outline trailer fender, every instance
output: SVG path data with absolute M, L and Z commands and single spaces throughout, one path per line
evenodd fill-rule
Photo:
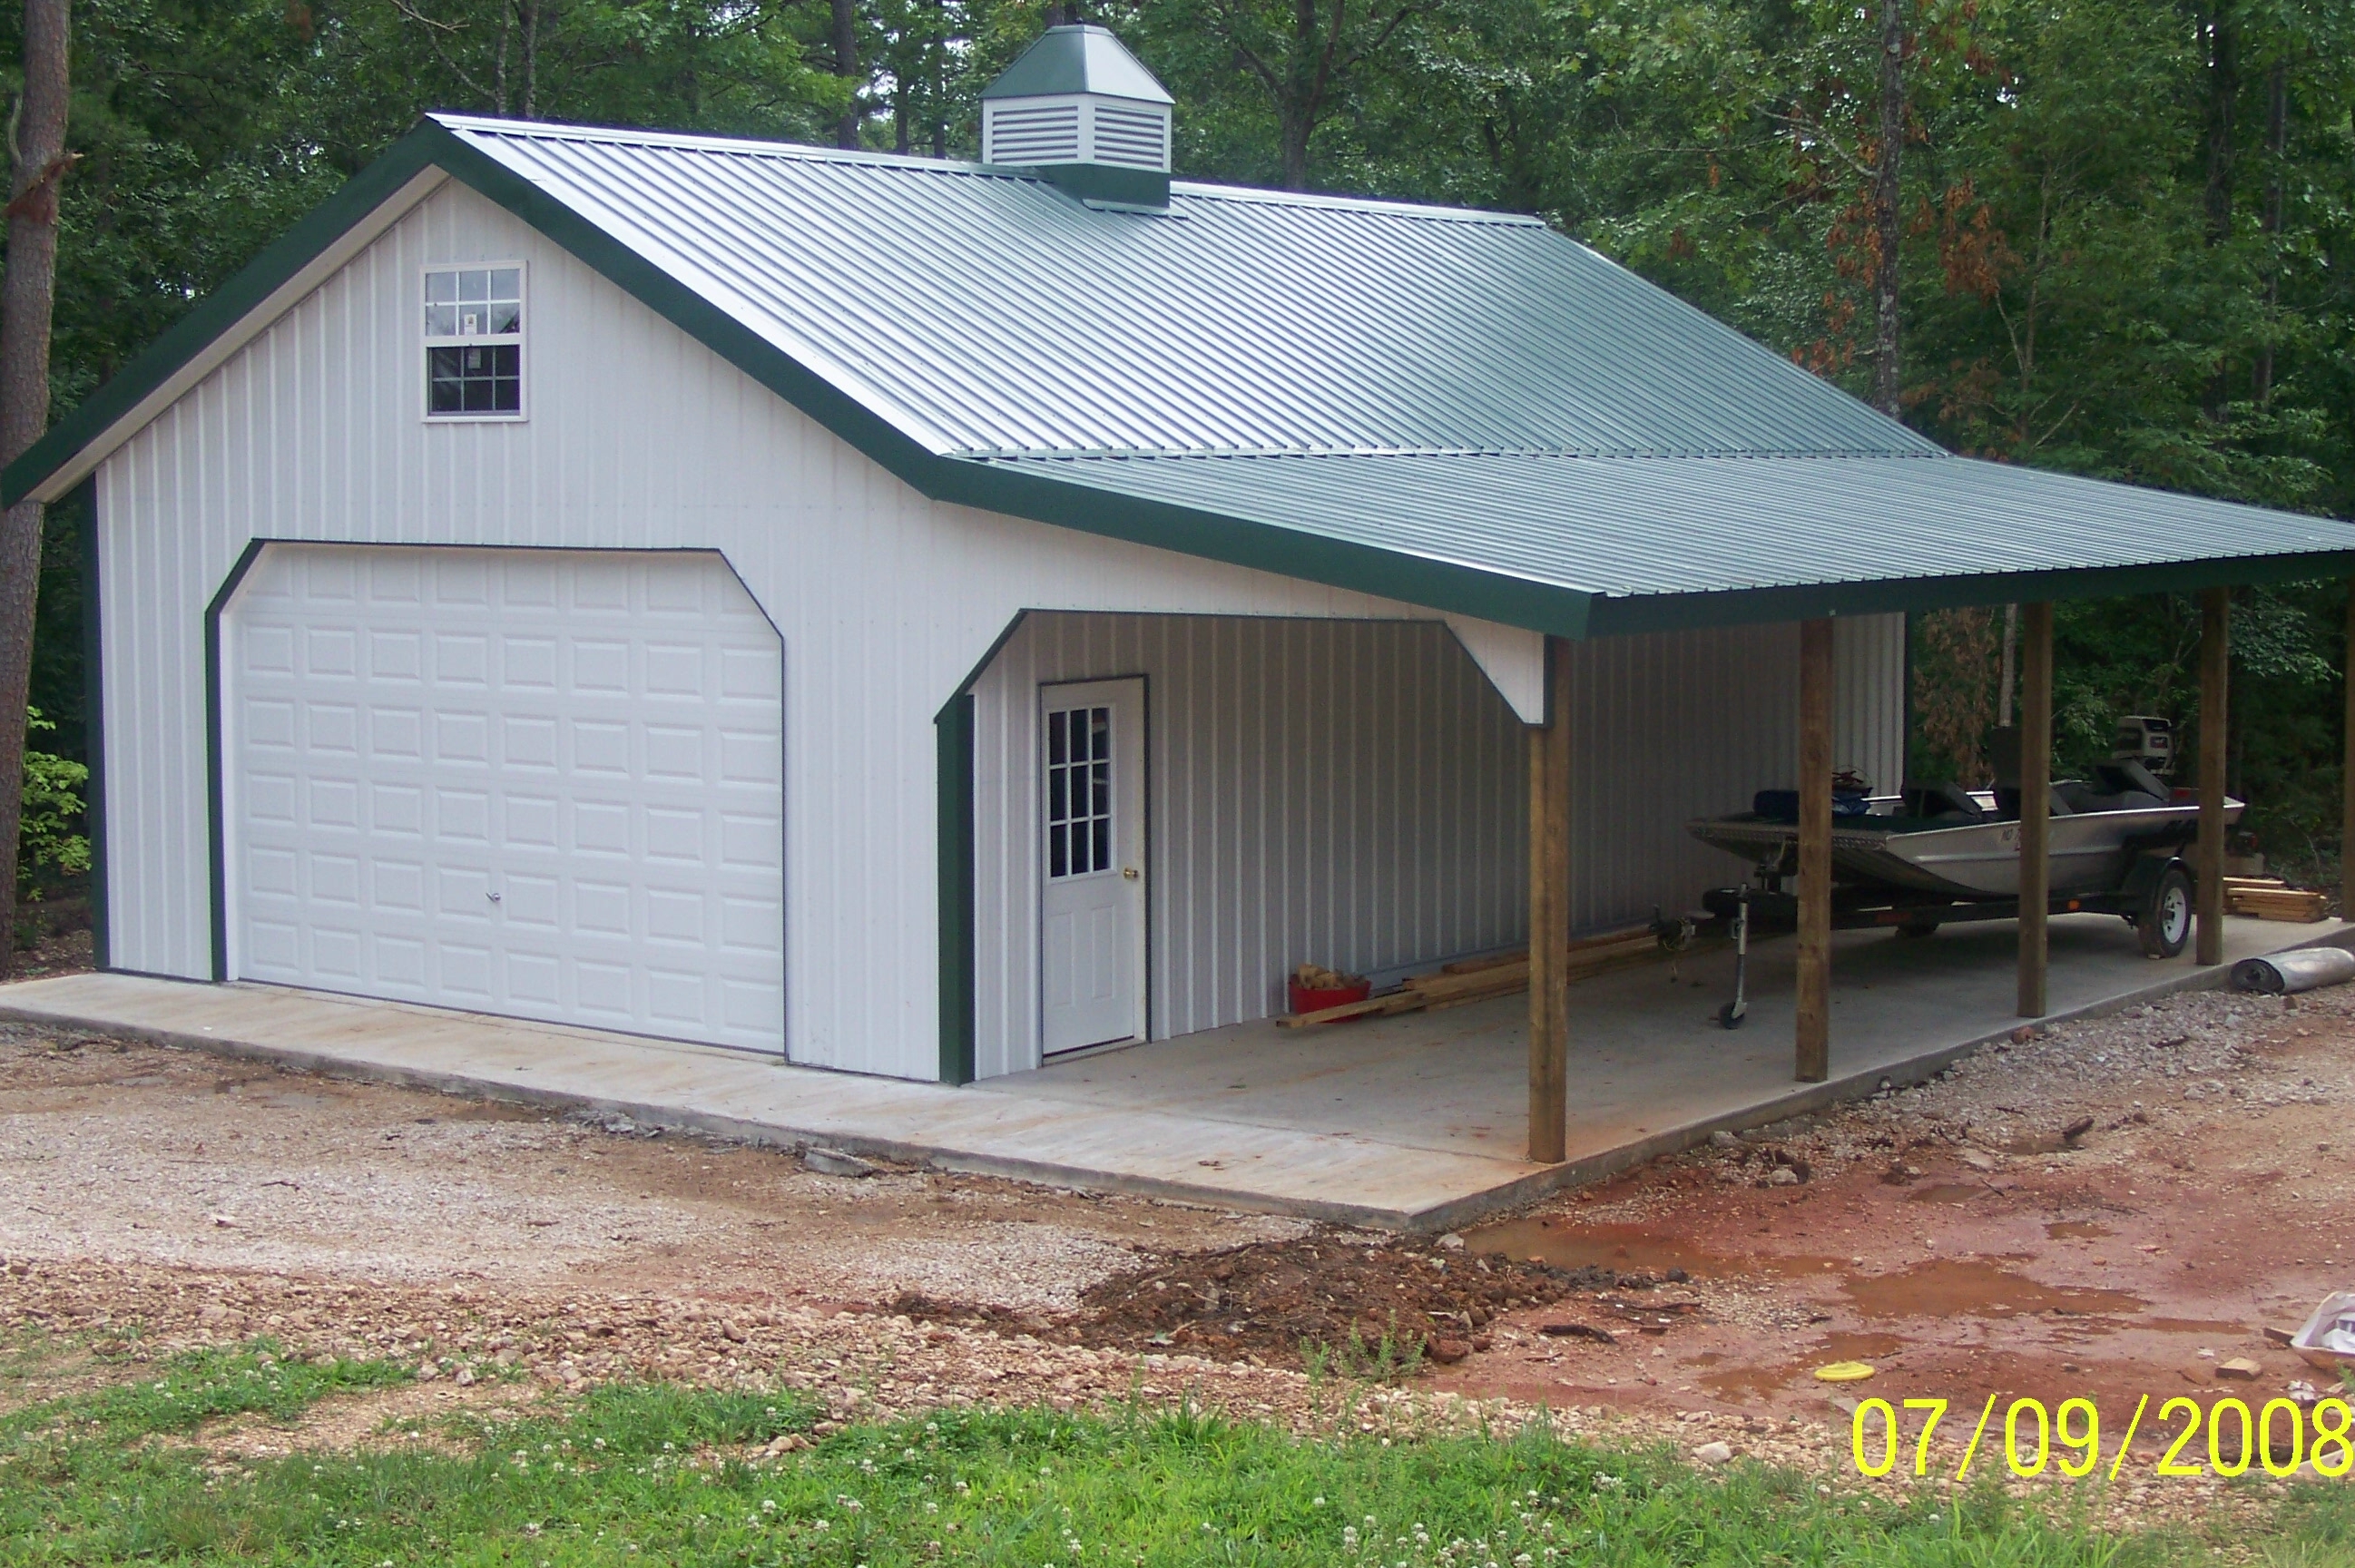
M 2147 900 L 2161 880 L 2170 869 L 2180 866 L 2190 875 L 2190 868 L 2181 857 L 2169 850 L 2149 850 L 2136 857 L 2119 891 L 2120 894 L 2137 902 Z

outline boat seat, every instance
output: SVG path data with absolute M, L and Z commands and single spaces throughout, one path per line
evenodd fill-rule
M 2018 820 L 2022 793 L 2016 787 L 1998 784 L 1993 791 L 1997 806 L 1994 817 L 1999 820 Z M 2048 786 L 2048 816 L 2064 816 L 2077 815 L 2083 809 L 2073 805 L 2062 792 L 2062 785 Z
M 1931 785 L 1907 785 L 1902 793 L 1904 815 L 1944 823 L 1962 823 L 1986 820 L 1987 814 L 1961 784 L 1951 781 Z

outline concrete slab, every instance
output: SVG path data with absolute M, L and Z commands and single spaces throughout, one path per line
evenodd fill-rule
M 213 985 L 124 975 L 70 976 L 0 987 L 0 1016 L 282 1062 L 308 1070 L 543 1105 L 629 1115 L 634 1121 L 787 1147 L 813 1144 L 964 1170 L 1400 1229 L 1440 1229 L 1692 1143 L 1714 1130 L 1759 1125 L 1927 1075 L 2012 1029 L 2012 927 L 1999 923 L 1907 943 L 1881 933 L 1843 933 L 1836 942 L 1832 1082 L 1808 1086 L 1791 1082 L 1792 944 L 1785 938 L 1753 952 L 1752 1021 L 1730 1033 L 1712 1021 L 1732 980 L 1730 953 L 1623 972 L 1574 987 L 1570 1161 L 1540 1168 L 1522 1160 L 1526 1051 L 1522 998 L 1295 1032 L 1259 1023 L 1095 1055 L 962 1089 L 823 1072 L 734 1052 L 596 1031 L 255 985 Z M 2108 1011 L 2177 989 L 2222 984 L 2226 969 L 2147 962 L 2115 919 L 2081 915 L 2051 923 L 2054 1017 Z M 2227 960 L 2320 941 L 2346 942 L 2355 927 L 2228 921 Z

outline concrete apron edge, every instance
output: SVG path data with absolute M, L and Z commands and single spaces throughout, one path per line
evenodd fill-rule
M 1732 1113 L 1685 1124 L 1615 1147 L 1540 1169 L 1514 1181 L 1412 1213 L 1406 1228 L 1417 1232 L 1451 1229 L 1532 1201 L 1562 1188 L 1582 1185 L 1696 1146 L 1718 1131 L 1741 1132 L 1870 1096 L 1885 1080 L 1892 1088 L 1913 1087 L 1990 1045 L 2009 1040 L 2019 1027 L 2041 1029 L 2062 1023 L 2106 1017 L 2179 993 L 2225 987 L 2234 965 L 2228 963 L 2190 969 L 2137 989 L 2017 1022 L 1960 1042 L 1870 1069 L 1796 1087 L 1772 1099 Z M 2312 937 L 2273 951 L 2284 952 L 2329 944 L 2355 950 L 2355 928 Z
M 1740 1110 L 1683 1125 L 1419 1209 L 1406 1210 L 1275 1193 L 939 1147 L 873 1135 L 805 1129 L 677 1106 L 614 1099 L 457 1072 L 349 1059 L 311 1048 L 269 1044 L 0 1002 L 0 1019 L 81 1029 L 100 1036 L 272 1063 L 326 1077 L 374 1083 L 543 1108 L 625 1116 L 635 1124 L 790 1150 L 814 1146 L 956 1173 L 1000 1177 L 1049 1186 L 1169 1200 L 1243 1211 L 1280 1214 L 1390 1232 L 1426 1233 L 1453 1230 L 1705 1142 L 1715 1131 L 1740 1132 L 1870 1096 L 1886 1081 L 1892 1088 L 1917 1085 L 1989 1045 L 2009 1040 L 2014 1029 L 2108 1016 L 2173 994 L 2224 987 L 2233 965 L 2229 963 L 2188 971 L 2137 989 L 2010 1025 L 1952 1045 L 1792 1090 Z M 2278 952 L 2323 944 L 2355 948 L 2355 929 L 2292 943 Z
M 309 1047 L 279 1045 L 0 1002 L 0 1020 L 79 1029 L 94 1035 L 272 1064 L 326 1078 L 376 1083 L 538 1108 L 627 1117 L 636 1125 L 693 1133 L 792 1152 L 814 1147 L 950 1172 L 997 1177 L 1047 1186 L 1176 1200 L 1225 1210 L 1285 1215 L 1392 1232 L 1418 1229 L 1415 1211 L 1287 1195 L 973 1151 L 845 1131 L 806 1129 L 679 1106 L 618 1099 L 451 1070 L 421 1068 L 373 1060 L 355 1060 Z

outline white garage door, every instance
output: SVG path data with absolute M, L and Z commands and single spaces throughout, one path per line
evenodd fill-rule
M 255 563 L 223 618 L 223 714 L 231 975 L 253 979 L 770 1051 L 783 1047 L 781 648 L 775 633 L 725 564 L 710 554 L 272 545 Z

